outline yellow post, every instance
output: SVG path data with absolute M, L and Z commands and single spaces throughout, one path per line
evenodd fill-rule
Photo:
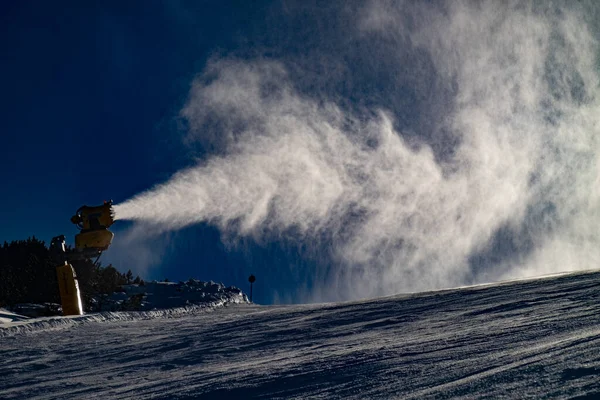
M 63 315 L 83 315 L 80 292 L 73 267 L 65 262 L 65 264 L 58 266 L 57 269 L 58 281 L 60 293 L 63 312 Z

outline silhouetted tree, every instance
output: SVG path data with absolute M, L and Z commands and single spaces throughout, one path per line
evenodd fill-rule
M 26 240 L 7 242 L 0 248 L 0 305 L 10 305 L 18 303 L 31 302 L 39 303 L 50 302 L 57 302 L 59 297 L 56 272 L 50 257 L 49 251 L 43 242 L 34 237 L 30 237 Z
M 60 303 L 60 299 L 56 271 L 56 263 L 51 259 L 49 250 L 42 241 L 32 237 L 25 240 L 14 241 L 10 243 L 5 242 L 0 248 L 0 306 L 9 306 L 20 303 Z M 119 287 L 130 282 L 133 275 L 131 271 L 126 274 L 122 274 L 111 265 L 103 267 L 88 260 L 71 260 L 76 273 L 82 295 L 82 300 L 85 311 L 93 311 L 99 307 L 94 300 L 103 294 L 107 295 L 112 293 Z M 143 281 L 139 276 L 135 278 L 141 286 Z M 67 252 L 73 251 L 69 246 Z
M 126 284 L 127 280 L 125 276 L 119 272 L 111 265 L 110 265 L 105 268 L 100 268 L 100 277 L 98 289 L 98 292 L 102 294 L 109 294 L 115 292 L 116 289 L 122 285 Z
M 131 284 L 133 280 L 133 274 L 131 270 L 129 269 L 127 273 L 126 272 L 126 276 L 127 284 Z

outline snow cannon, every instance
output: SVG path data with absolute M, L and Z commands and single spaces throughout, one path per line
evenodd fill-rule
M 80 233 L 75 236 L 75 252 L 67 252 L 64 235 L 57 236 L 52 239 L 50 247 L 50 256 L 56 264 L 56 268 L 63 312 L 63 315 L 83 315 L 83 309 L 79 286 L 75 270 L 70 263 L 73 260 L 89 260 L 96 256 L 94 263 L 96 266 L 100 256 L 110 245 L 114 236 L 108 229 L 114 222 L 114 212 L 112 206 L 112 201 L 105 201 L 102 205 L 93 207 L 85 205 L 79 208 L 71 218 L 71 222 L 79 228 Z
M 80 258 L 86 258 L 99 257 L 103 250 L 107 250 L 111 243 L 114 235 L 108 228 L 114 223 L 114 212 L 112 206 L 112 201 L 105 201 L 101 206 L 89 206 L 85 205 L 79 208 L 71 218 L 71 222 L 80 229 L 80 233 L 75 236 L 75 249 Z

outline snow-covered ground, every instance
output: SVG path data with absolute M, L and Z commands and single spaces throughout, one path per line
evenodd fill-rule
M 0 308 L 0 327 L 11 325 L 16 322 L 24 321 L 30 318 L 17 314 L 2 308 Z
M 231 286 L 226 288 L 222 283 L 204 282 L 199 280 L 191 279 L 185 282 L 161 282 L 153 281 L 140 285 L 134 284 L 121 286 L 122 292 L 117 292 L 105 299 L 96 299 L 97 303 L 96 308 L 102 311 L 120 311 L 129 310 L 144 311 L 169 308 L 186 307 L 197 305 L 205 305 L 213 303 L 231 303 L 248 302 L 247 296 L 238 288 Z
M 277 306 L 220 303 L 207 306 L 137 313 L 106 313 L 73 318 L 40 319 L 46 321 L 69 320 L 73 323 L 42 322 L 37 319 L 10 323 L 0 331 L 0 399 L 109 398 L 215 398 L 362 398 L 600 398 L 600 273 L 582 273 L 549 278 L 336 304 Z

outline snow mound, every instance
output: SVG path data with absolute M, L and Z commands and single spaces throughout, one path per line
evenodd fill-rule
M 15 322 L 24 321 L 30 318 L 28 318 L 28 317 L 14 313 L 2 308 L 0 308 L 0 328 L 1 328 L 3 324 L 7 324 Z
M 239 298 L 233 298 L 197 305 L 167 309 L 144 311 L 136 311 L 106 312 L 87 314 L 80 316 L 58 317 L 30 318 L 26 320 L 14 321 L 0 325 L 0 338 L 21 334 L 32 333 L 43 331 L 64 329 L 92 322 L 104 322 L 144 320 L 158 318 L 174 318 L 185 315 L 191 315 L 213 311 L 220 307 L 236 304 L 246 303 L 241 295 Z
M 0 316 L 0 338 L 20 334 L 51 330 L 63 329 L 91 322 L 130 321 L 157 318 L 169 318 L 212 311 L 220 307 L 236 304 L 249 303 L 247 296 L 239 289 L 234 287 L 226 287 L 221 283 L 206 282 L 190 279 L 189 281 L 176 283 L 168 282 L 150 282 L 143 285 L 125 285 L 122 292 L 115 293 L 99 300 L 97 305 L 101 312 L 86 314 L 82 316 L 30 318 L 7 311 L 1 309 Z
M 96 303 L 93 308 L 98 311 L 146 311 L 162 309 L 193 306 L 222 301 L 229 301 L 229 299 L 238 299 L 242 302 L 248 302 L 247 296 L 238 288 L 232 286 L 226 287 L 221 283 L 216 283 L 212 281 L 207 282 L 191 279 L 186 282 L 163 282 L 153 281 L 142 285 L 134 284 L 122 286 L 121 291 L 95 299 Z

